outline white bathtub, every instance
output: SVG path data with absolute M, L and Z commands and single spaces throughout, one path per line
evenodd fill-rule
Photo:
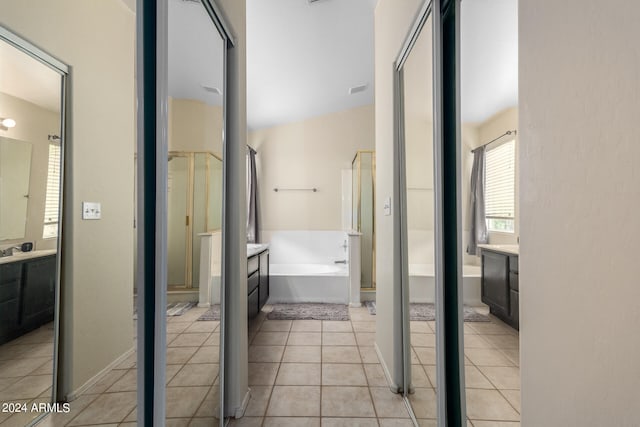
M 434 266 L 431 264 L 409 264 L 409 271 L 410 302 L 421 303 L 433 303 L 435 300 L 435 293 Z M 481 267 L 472 265 L 463 265 L 463 300 L 464 304 L 472 306 L 479 306 L 483 305 L 481 298 Z
M 349 304 L 349 288 L 348 267 L 343 264 L 270 264 L 270 294 L 269 303 L 298 303 L 302 302 L 321 303 L 334 303 Z

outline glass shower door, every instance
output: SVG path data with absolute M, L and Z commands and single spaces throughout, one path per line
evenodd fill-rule
M 374 214 L 375 194 L 375 153 L 372 151 L 358 151 L 352 163 L 352 202 L 353 206 L 352 213 L 352 228 L 362 233 L 361 238 L 361 290 L 375 290 L 375 218 Z
M 167 251 L 168 287 L 185 287 L 188 282 L 188 263 L 190 247 L 189 242 L 189 225 L 190 221 L 189 214 L 190 176 L 189 159 L 188 155 L 170 154 L 168 165 L 168 247 Z

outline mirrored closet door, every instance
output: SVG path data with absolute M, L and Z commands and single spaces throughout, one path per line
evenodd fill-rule
M 63 142 L 63 98 L 66 67 L 4 29 L 0 26 L 0 405 L 0 425 L 28 425 L 48 412 L 48 408 L 39 405 L 55 402 L 57 322 L 59 284 Z

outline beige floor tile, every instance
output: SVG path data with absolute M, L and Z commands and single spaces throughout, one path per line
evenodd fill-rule
M 363 332 L 359 332 L 354 335 L 356 335 L 356 339 L 358 346 L 374 346 L 375 344 L 375 333 Z
M 8 377 L 4 378 L 0 378 L 0 392 L 11 386 L 13 384 L 20 380 L 20 379 L 24 377 Z
M 191 420 L 187 418 L 171 418 L 166 420 L 165 426 L 168 427 L 188 427 Z
M 435 347 L 435 334 L 412 333 L 410 338 L 411 340 L 411 345 L 415 347 Z
M 220 422 L 219 418 L 213 417 L 208 417 L 204 418 L 194 418 L 189 422 L 188 426 L 191 427 L 208 427 L 219 426 Z
M 482 366 L 478 369 L 494 384 L 497 389 L 503 389 L 520 390 L 520 369 L 516 367 L 500 367 Z
M 411 364 L 419 364 L 420 362 L 420 360 L 417 355 L 416 351 L 414 347 L 410 347 L 411 349 L 410 353 L 411 360 Z M 423 349 L 423 347 L 418 347 L 419 349 Z M 435 349 L 433 349 L 433 350 L 435 354 Z
M 136 405 L 136 392 L 122 392 L 118 393 L 108 393 L 100 395 L 74 418 L 69 425 L 74 426 L 92 424 L 118 423 L 123 421 L 124 419 Z
M 248 374 L 250 386 L 255 385 L 265 385 L 269 386 L 274 384 L 277 373 L 279 367 L 279 363 L 249 363 L 249 374 Z
M 354 333 L 350 332 L 323 332 L 322 337 L 322 346 L 356 346 L 356 341 Z
M 375 347 L 371 346 L 359 346 L 359 349 L 362 361 L 367 364 L 372 363 L 376 364 L 380 363 Z
M 517 331 L 505 324 L 497 321 L 490 322 L 466 322 L 477 334 L 488 335 L 497 335 L 508 334 L 517 335 Z
M 171 347 L 197 347 L 202 345 L 206 341 L 210 334 L 208 333 L 183 333 L 174 339 L 169 345 Z
M 368 385 L 371 387 L 380 387 L 389 386 L 383 370 L 382 366 L 379 364 L 367 364 L 363 365 L 367 379 Z
M 220 344 L 220 333 L 218 332 L 213 332 L 207 339 L 204 343 L 203 345 L 206 346 L 219 346 Z
M 376 418 L 337 418 L 323 417 L 321 421 L 321 426 L 324 427 L 378 427 L 378 422 Z
M 291 332 L 322 332 L 322 320 L 294 320 L 292 325 Z
M 249 362 L 281 362 L 285 348 L 285 346 L 250 346 L 248 356 Z
M 51 360 L 51 363 L 46 363 L 29 374 L 32 375 L 53 375 L 53 360 Z
M 292 363 L 321 363 L 321 346 L 289 346 L 285 347 L 284 354 L 281 362 Z
M 413 427 L 413 423 L 410 419 L 394 418 L 390 418 L 388 419 L 379 419 L 380 427 Z
M 171 344 L 178 336 L 180 334 L 176 334 L 168 333 L 167 336 L 166 341 L 167 345 Z
M 292 332 L 289 334 L 289 338 L 286 345 L 293 346 L 299 345 L 308 346 L 317 346 L 321 345 L 321 338 L 322 334 L 318 332 Z
M 424 388 L 433 387 L 422 365 L 417 364 L 415 365 L 411 365 L 412 369 L 411 371 L 412 383 L 413 387 L 419 387 Z
M 375 412 L 368 387 L 325 386 L 322 387 L 322 417 L 375 417 Z
M 219 385 L 213 385 L 209 390 L 205 398 L 196 412 L 195 417 L 211 417 L 219 419 L 220 413 L 220 389 Z
M 261 427 L 263 422 L 263 417 L 243 417 L 239 419 L 233 419 L 230 421 L 229 426 L 238 427 Z
M 70 412 L 68 413 L 60 412 L 52 414 L 40 423 L 39 422 L 38 427 L 59 427 L 64 426 L 75 417 L 94 400 L 98 397 L 95 395 L 82 395 L 70 403 Z
M 420 348 L 414 348 L 415 353 L 420 363 L 424 365 L 436 365 L 436 353 L 435 348 L 431 347 L 422 347 Z
M 520 413 L 521 411 L 521 394 L 520 390 L 500 390 L 501 393 L 514 408 L 515 409 Z
M 415 388 L 414 393 L 409 395 L 409 399 L 416 418 L 435 419 L 437 418 L 437 400 L 435 392 L 432 388 Z
M 108 388 L 107 392 L 114 392 L 137 391 L 137 369 L 133 369 L 128 371 L 117 381 L 110 387 Z
M 287 332 L 258 332 L 253 340 L 251 344 L 255 346 L 261 345 L 268 346 L 274 346 L 279 345 L 281 346 L 286 344 L 289 333 Z
M 24 358 L 9 360 L 7 360 L 0 362 L 0 378 L 15 377 L 21 377 L 29 374 L 41 367 L 46 363 L 51 363 L 51 357 L 39 357 L 37 358 Z
M 519 349 L 519 336 L 511 334 L 505 334 L 503 335 L 483 335 L 483 338 L 488 342 L 494 347 L 503 350 Z
M 213 332 L 217 329 L 219 325 L 219 321 L 196 321 L 191 324 L 184 332 L 190 333 L 209 332 Z
M 168 387 L 166 390 L 166 414 L 167 418 L 189 418 L 194 415 L 209 392 L 210 387 L 204 386 L 199 386 L 195 387 Z
M 352 364 L 322 364 L 322 384 L 324 385 L 367 386 L 367 380 L 362 365 Z
M 437 420 L 423 419 L 417 419 L 419 427 L 437 427 Z M 468 423 L 468 427 L 474 427 L 469 423 Z
M 322 332 L 353 332 L 352 322 L 347 321 L 322 321 Z
M 27 376 L 22 378 L 4 390 L 0 392 L 0 402 L 6 402 L 11 400 L 30 399 L 36 398 L 52 386 L 52 382 L 53 380 L 51 375 L 40 375 L 36 376 Z
M 467 365 L 465 368 L 465 384 L 466 388 L 494 389 L 495 388 L 492 384 L 478 368 L 474 366 Z
M 431 328 L 427 322 L 421 321 L 410 321 L 410 330 L 412 334 L 415 333 L 434 333 L 434 332 Z
M 401 394 L 392 393 L 388 387 L 372 387 L 370 390 L 373 400 L 377 416 L 381 418 L 409 418 L 409 414 Z
M 375 316 L 373 316 L 367 311 L 350 311 L 350 315 L 351 321 L 375 321 Z
M 500 351 L 516 366 L 520 366 L 520 358 L 519 349 L 506 349 Z
M 322 346 L 322 363 L 355 363 L 359 364 L 362 363 L 359 350 L 357 346 Z
M 260 331 L 265 332 L 288 332 L 291 328 L 292 324 L 292 320 L 265 320 L 260 327 Z
M 435 389 L 437 389 L 437 367 L 434 365 L 423 365 L 423 367 L 431 383 L 431 386 Z
M 518 427 L 520 426 L 520 422 L 513 422 L 491 421 L 486 421 L 474 420 L 473 422 L 473 426 L 476 427 Z
M 250 399 L 247 408 L 245 412 L 245 416 L 258 417 L 262 417 L 265 415 L 270 396 L 271 396 L 272 386 L 251 386 Z
M 303 417 L 312 417 L 320 415 L 320 386 L 274 386 L 270 402 L 267 411 L 267 416 L 272 417 L 300 416 Z
M 124 369 L 126 370 L 131 369 L 135 367 L 137 363 L 137 353 L 134 351 L 124 360 L 118 365 L 114 368 L 117 369 Z
M 184 332 L 192 323 L 190 322 L 168 322 L 166 326 L 166 332 L 169 334 L 180 334 Z
M 479 366 L 513 366 L 513 364 L 503 353 L 498 350 L 492 349 L 483 349 L 471 348 L 469 349 L 465 349 L 465 354 L 474 365 Z
M 496 390 L 467 389 L 466 394 L 467 400 L 466 404 L 467 408 L 467 415 L 472 421 L 477 420 L 512 421 L 519 421 L 519 415 L 501 394 Z
M 187 363 L 200 347 L 168 347 L 166 353 L 166 364 L 183 364 Z
M 320 427 L 320 417 L 268 417 L 264 419 L 263 427 Z
M 169 387 L 188 386 L 209 386 L 213 385 L 214 381 L 218 374 L 219 370 L 219 364 L 187 364 L 179 371 L 169 383 Z
M 83 394 L 98 394 L 103 393 L 124 375 L 127 373 L 127 370 L 121 370 L 115 369 L 108 372 L 102 377 L 91 387 Z
M 281 363 L 276 379 L 275 385 L 321 385 L 321 364 L 317 363 Z
M 356 332 L 376 332 L 376 325 L 375 321 L 354 321 L 352 322 L 353 330 Z
M 182 369 L 183 365 L 167 365 L 166 368 L 166 382 L 164 383 L 168 384 L 178 372 Z
M 493 348 L 493 345 L 489 343 L 485 336 L 479 335 L 465 335 L 464 340 L 464 348 Z
M 199 348 L 193 356 L 188 362 L 189 364 L 200 363 L 219 363 L 220 355 L 220 347 L 216 346 L 204 346 Z

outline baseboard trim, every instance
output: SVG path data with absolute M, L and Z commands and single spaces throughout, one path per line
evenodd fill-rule
M 401 393 L 401 388 L 394 382 L 379 348 L 377 343 L 375 343 L 374 346 L 377 355 L 381 365 L 387 381 L 389 387 L 393 393 Z
M 108 373 L 135 352 L 135 346 L 130 349 L 124 353 L 91 378 L 76 390 L 68 394 L 65 398 L 66 402 L 71 402 L 75 400 L 79 397 L 90 388 L 102 379 Z

